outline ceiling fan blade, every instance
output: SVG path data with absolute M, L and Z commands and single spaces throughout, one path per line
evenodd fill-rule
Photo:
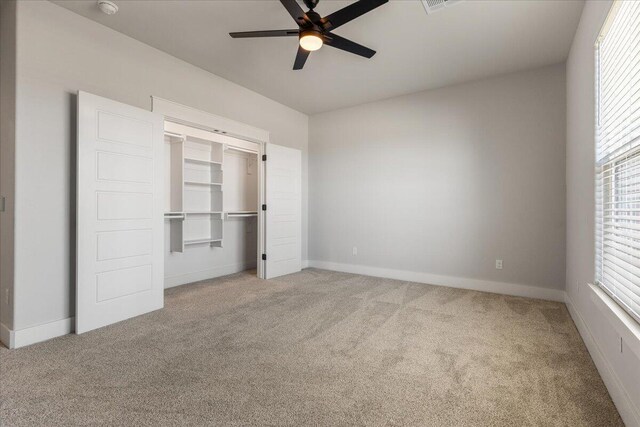
M 373 50 L 354 42 L 348 39 L 342 37 L 335 34 L 330 33 L 324 35 L 324 43 L 329 46 L 349 52 L 363 57 L 370 58 L 377 52 Z
M 292 17 L 300 26 L 304 25 L 308 22 L 310 22 L 307 17 L 305 13 L 296 1 L 297 0 L 279 0 L 282 4 L 287 10 Z
M 304 49 L 300 46 L 299 45 L 298 49 L 293 68 L 293 70 L 299 70 L 303 68 L 306 61 L 310 53 L 310 52 Z
M 360 0 L 321 19 L 323 28 L 326 30 L 333 30 L 346 23 L 388 2 L 388 0 Z
M 237 32 L 233 32 L 228 34 L 233 38 L 242 38 L 265 37 L 276 37 L 295 36 L 299 36 L 299 30 L 295 29 L 296 30 L 275 30 L 257 31 Z

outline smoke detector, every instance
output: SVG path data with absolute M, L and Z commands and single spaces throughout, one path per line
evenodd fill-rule
M 107 0 L 98 0 L 97 2 L 98 6 L 102 12 L 108 15 L 113 15 L 118 11 L 118 7 L 114 2 Z
M 427 14 L 431 14 L 441 9 L 452 6 L 457 3 L 463 0 L 421 0 Z

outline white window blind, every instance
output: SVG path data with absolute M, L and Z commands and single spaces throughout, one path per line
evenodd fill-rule
M 596 45 L 596 238 L 596 282 L 629 313 L 640 322 L 640 1 L 616 1 Z

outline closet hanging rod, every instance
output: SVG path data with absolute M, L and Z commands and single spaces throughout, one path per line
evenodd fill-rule
M 256 217 L 258 212 L 254 211 L 252 212 L 227 212 L 226 214 L 227 218 L 232 218 L 251 217 Z

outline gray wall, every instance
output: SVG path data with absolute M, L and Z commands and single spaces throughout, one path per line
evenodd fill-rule
M 609 366 L 597 365 L 605 381 L 611 378 L 607 371 L 615 376 L 635 405 L 637 414 L 640 414 L 640 359 L 623 343 L 622 353 L 620 337 L 600 310 L 593 304 L 587 284 L 593 283 L 595 276 L 595 141 L 594 44 L 611 5 L 611 1 L 588 1 L 585 5 L 579 26 L 575 36 L 567 63 L 567 155 L 566 170 L 567 192 L 567 254 L 566 287 L 569 303 L 578 314 L 577 324 L 581 318 L 589 330 L 580 330 L 587 343 L 590 339 L 585 333 L 591 334 L 599 349 L 589 348 L 595 361 L 599 361 L 603 355 Z M 608 381 L 608 386 L 616 404 L 624 417 L 627 413 L 620 406 L 623 402 Z M 627 425 L 636 425 L 630 419 L 626 418 Z
M 6 198 L 6 211 L 0 214 L 0 322 L 8 329 L 12 329 L 13 325 L 12 302 L 13 283 L 14 225 L 14 175 L 15 131 L 16 71 L 16 3 L 12 1 L 0 1 L 0 194 Z
M 306 258 L 307 235 L 306 230 L 308 117 L 251 91 L 209 73 L 46 1 L 18 2 L 17 116 L 16 191 L 15 300 L 14 329 L 21 329 L 73 316 L 74 265 L 70 261 L 74 256 L 73 249 L 74 151 L 74 115 L 76 90 L 82 90 L 146 109 L 151 107 L 150 95 L 155 95 L 270 131 L 273 143 L 301 149 L 303 154 L 303 257 Z
M 334 262 L 559 289 L 564 287 L 565 255 L 565 75 L 564 64 L 394 98 L 313 116 L 310 120 L 310 235 L 309 260 Z M 495 259 L 504 260 L 504 270 L 495 270 Z M 351 255 L 354 245 L 358 248 L 357 256 Z

